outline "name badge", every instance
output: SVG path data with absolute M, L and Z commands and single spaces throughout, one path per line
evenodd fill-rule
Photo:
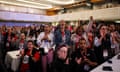
M 90 68 L 89 65 L 86 64 L 84 67 L 84 69 L 85 71 L 89 71 Z
M 23 59 L 23 63 L 25 64 L 29 63 L 29 56 L 27 55 L 25 55 Z
M 19 49 L 22 49 L 24 44 L 22 43 L 19 44 Z
M 45 54 L 46 52 L 47 54 L 49 50 L 48 47 L 44 47 Z
M 6 47 L 9 47 L 10 45 L 8 41 L 6 44 Z
M 106 57 L 108 56 L 108 51 L 107 50 L 103 50 L 103 56 Z

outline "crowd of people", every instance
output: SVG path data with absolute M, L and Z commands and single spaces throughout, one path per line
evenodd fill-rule
M 116 30 L 116 28 L 114 24 L 107 25 L 104 23 L 96 24 L 94 19 L 91 16 L 89 22 L 89 23 L 85 25 L 79 25 L 76 27 L 72 27 L 68 26 L 64 20 L 62 20 L 60 21 L 58 26 L 56 27 L 52 26 L 51 24 L 47 24 L 39 26 L 36 26 L 32 25 L 28 27 L 19 27 L 15 26 L 13 27 L 9 27 L 5 26 L 5 25 L 0 27 L 0 43 L 1 57 L 0 57 L 2 60 L 4 62 L 6 54 L 8 51 L 20 50 L 21 59 L 19 67 L 17 71 L 18 72 L 88 72 L 94 68 L 102 63 L 115 55 L 120 52 L 120 37 L 119 30 Z

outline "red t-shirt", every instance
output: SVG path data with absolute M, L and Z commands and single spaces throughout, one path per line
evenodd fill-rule
M 19 72 L 27 72 L 25 71 L 29 70 L 29 63 L 26 64 L 22 63 L 21 67 L 21 71 Z M 40 58 L 40 56 L 39 52 L 36 52 L 33 56 L 36 60 L 37 62 Z M 30 56 L 30 51 L 29 49 L 26 53 L 26 55 Z
M 22 63 L 21 67 L 20 72 L 27 72 L 25 71 L 29 70 L 29 63 L 26 64 Z M 26 53 L 26 55 L 30 56 L 30 51 L 29 49 Z

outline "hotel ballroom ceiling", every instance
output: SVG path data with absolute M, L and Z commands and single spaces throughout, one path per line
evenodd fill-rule
M 33 8 L 44 9 L 56 8 L 60 8 L 65 5 L 71 4 L 77 2 L 82 1 L 84 0 L 0 0 L 0 3 L 4 4 L 8 4 L 13 5 L 20 6 Z

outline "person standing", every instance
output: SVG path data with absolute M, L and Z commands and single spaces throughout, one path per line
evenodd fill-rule
M 59 26 L 54 32 L 54 42 L 56 46 L 56 49 L 59 45 L 64 44 L 65 44 L 69 46 L 71 45 L 71 34 L 69 30 L 67 29 L 66 28 L 66 24 L 64 20 L 62 20 L 59 22 Z
M 44 31 L 40 33 L 37 39 L 37 43 L 40 48 L 38 49 L 42 50 L 43 54 L 42 52 L 42 66 L 43 72 L 47 72 L 47 68 L 48 66 L 46 65 L 50 65 L 52 61 L 53 57 L 53 53 L 54 49 L 53 48 L 53 44 L 54 34 L 51 32 L 50 25 L 45 25 L 44 27 Z
M 115 30 L 115 26 L 116 25 L 112 24 L 110 26 L 110 32 L 111 38 L 110 36 L 111 44 L 112 54 L 113 56 L 118 53 L 120 52 L 120 33 L 119 35 L 118 31 Z
M 22 50 L 20 49 L 26 49 L 27 47 L 27 42 L 26 37 L 24 33 L 21 33 L 20 35 L 20 39 L 16 40 L 16 42 L 14 42 L 16 46 L 16 50 L 20 50 L 18 49 Z
M 107 27 L 105 24 L 103 24 L 99 27 L 98 32 L 99 30 L 98 35 L 95 36 L 94 43 L 94 50 L 97 57 L 98 61 L 99 64 L 103 63 L 103 62 L 111 57 L 111 48 L 110 35 L 108 34 Z

